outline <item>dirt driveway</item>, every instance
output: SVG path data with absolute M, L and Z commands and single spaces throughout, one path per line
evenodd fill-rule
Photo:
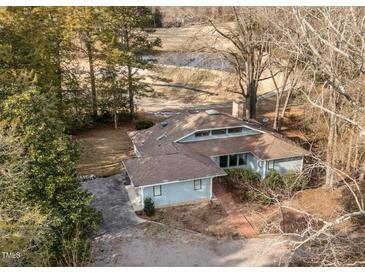
M 285 256 L 287 250 L 278 238 L 268 238 L 262 239 L 258 238 L 245 240 L 221 240 L 200 234 L 171 227 L 167 225 L 145 221 L 137 217 L 133 211 L 123 184 L 121 175 L 116 175 L 111 177 L 98 179 L 83 183 L 84 188 L 94 195 L 92 205 L 103 213 L 103 222 L 98 235 L 93 242 L 94 266 L 269 266 L 281 264 Z

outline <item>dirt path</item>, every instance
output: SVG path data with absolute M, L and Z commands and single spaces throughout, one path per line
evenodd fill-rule
M 255 236 L 257 234 L 255 230 L 246 217 L 240 212 L 238 207 L 236 205 L 230 193 L 225 192 L 219 184 L 215 183 L 214 186 L 214 194 L 220 202 L 222 206 L 229 216 L 229 218 L 232 224 L 235 225 L 241 236 L 247 238 Z
M 287 250 L 281 238 L 273 238 L 238 240 L 221 240 L 201 234 L 170 227 L 171 226 L 150 222 L 144 222 L 134 214 L 123 185 L 121 175 L 90 181 L 82 185 L 95 196 L 91 204 L 103 213 L 104 221 L 98 235 L 94 240 L 93 247 L 93 253 L 95 260 L 92 266 L 223 266 L 271 266 L 283 263 Z

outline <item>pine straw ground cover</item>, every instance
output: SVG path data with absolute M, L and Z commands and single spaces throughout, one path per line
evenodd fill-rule
M 133 124 L 127 124 L 116 129 L 111 125 L 102 125 L 94 127 L 95 128 L 85 130 L 73 136 L 80 141 L 83 147 L 83 151 L 77 168 L 79 175 L 88 175 L 93 174 L 99 177 L 105 177 L 121 173 L 122 169 L 121 164 L 122 160 L 132 157 L 133 153 L 133 148 L 132 143 L 127 134 L 128 131 L 135 130 Z

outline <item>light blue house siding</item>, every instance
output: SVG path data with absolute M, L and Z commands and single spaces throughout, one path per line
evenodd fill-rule
M 233 168 L 238 168 L 249 169 L 254 171 L 261 175 L 263 178 L 264 176 L 264 162 L 263 160 L 261 166 L 259 163 L 260 159 L 250 152 L 246 152 L 245 154 L 247 154 L 247 161 L 245 165 L 241 165 L 230 167 Z M 220 156 L 216 156 L 212 157 L 213 160 L 219 167 L 220 163 Z
M 289 158 L 273 160 L 273 169 L 279 173 L 280 174 L 286 174 L 290 173 L 299 172 L 303 170 L 303 157 L 291 157 L 293 158 Z M 269 163 L 267 163 L 267 174 L 270 172 L 269 167 Z
M 183 181 L 174 183 L 164 184 L 161 185 L 161 196 L 153 196 L 153 186 L 141 187 L 141 198 L 151 197 L 154 202 L 156 207 L 161 207 L 176 204 L 187 203 L 202 200 L 207 200 L 211 199 L 212 193 L 212 182 L 211 178 L 202 179 L 201 189 L 194 190 L 194 180 L 188 181 Z
M 290 173 L 299 172 L 303 170 L 303 157 L 296 157 L 280 159 L 273 160 L 269 160 L 265 161 L 260 159 L 252 153 L 248 152 L 247 155 L 247 160 L 246 165 L 235 166 L 231 167 L 229 166 L 226 168 L 241 168 L 248 169 L 252 170 L 261 175 L 262 178 L 265 178 L 269 174 L 271 170 L 275 170 L 282 175 Z M 220 162 L 220 156 L 211 157 L 215 163 L 219 166 Z

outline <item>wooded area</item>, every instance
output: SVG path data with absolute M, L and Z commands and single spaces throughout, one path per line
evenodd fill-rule
M 145 82 L 141 71 L 153 68 L 153 64 L 144 59 L 143 55 L 154 53 L 161 45 L 161 39 L 151 36 L 156 27 L 179 27 L 189 25 L 209 27 L 209 33 L 214 36 L 214 44 L 209 39 L 201 50 L 220 56 L 231 65 L 238 89 L 231 91 L 239 95 L 244 107 L 244 119 L 256 119 L 259 105 L 257 91 L 262 80 L 272 80 L 275 87 L 275 118 L 272 127 L 280 133 L 290 101 L 299 99 L 305 110 L 305 116 L 300 118 L 302 129 L 309 141 L 305 145 L 310 148 L 312 154 L 307 164 L 307 173 L 311 175 L 316 187 L 322 186 L 331 190 L 343 187 L 348 195 L 346 209 L 330 221 L 301 210 L 280 206 L 305 215 L 306 226 L 297 233 L 280 232 L 290 237 L 294 256 L 299 249 L 307 254 L 307 265 L 346 266 L 363 265 L 365 238 L 363 228 L 365 217 L 364 193 L 365 189 L 365 67 L 365 9 L 360 7 L 264 7 L 199 7 L 193 8 L 143 7 L 10 7 L 0 10 L 0 186 L 0 211 L 1 245 L 11 249 L 17 248 L 26 251 L 20 260 L 9 262 L 9 265 L 87 265 L 90 255 L 90 237 L 100 221 L 100 214 L 88 206 L 91 198 L 82 188 L 75 170 L 81 148 L 69 135 L 98 123 L 113 123 L 116 128 L 121 121 L 131 121 L 137 117 L 136 99 L 153 93 L 153 89 Z M 344 232 L 343 225 L 351 222 L 351 228 Z M 275 199 L 276 203 L 281 204 L 280 199 Z
M 10 7 L 0 11 L 0 110 L 1 114 L 0 129 L 0 186 L 2 190 L 0 196 L 0 209 L 1 245 L 3 250 L 22 250 L 21 260 L 12 260 L 6 263 L 10 265 L 64 265 L 73 266 L 87 264 L 90 257 L 90 237 L 95 231 L 100 220 L 100 214 L 89 206 L 91 196 L 82 190 L 76 171 L 76 164 L 79 158 L 80 147 L 68 134 L 97 122 L 113 119 L 117 127 L 119 117 L 124 113 L 125 119 L 133 119 L 135 115 L 134 97 L 149 91 L 141 82 L 137 71 L 150 66 L 139 56 L 160 44 L 158 39 L 150 40 L 144 28 L 150 26 L 153 19 L 151 9 L 143 7 L 77 7 Z

